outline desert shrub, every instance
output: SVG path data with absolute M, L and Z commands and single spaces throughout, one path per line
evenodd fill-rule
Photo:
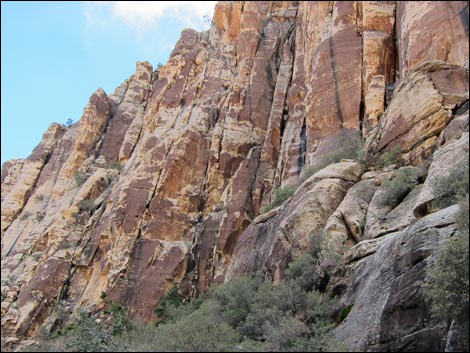
M 345 320 L 349 314 L 353 306 L 353 304 L 349 305 L 341 311 L 340 318 L 340 320 L 341 322 Z
M 309 253 L 312 255 L 315 260 L 318 259 L 322 246 L 324 238 L 324 233 L 323 229 L 321 229 L 311 233 L 309 236 Z
M 433 207 L 440 209 L 444 208 L 456 203 L 465 197 L 465 195 L 469 193 L 469 161 L 468 157 L 456 166 L 456 168 L 452 169 L 448 175 L 433 180 L 431 185 L 434 193 L 436 195 L 436 199 L 433 203 Z
M 31 216 L 31 213 L 29 212 L 24 212 L 20 217 L 19 219 L 22 221 L 25 220 Z
M 220 313 L 223 309 L 220 304 L 216 300 L 206 299 L 199 309 L 178 321 L 158 326 L 155 333 L 159 338 L 158 347 L 162 351 L 203 352 L 233 351 L 234 347 L 241 341 L 241 337 L 239 333 L 225 321 L 221 317 Z
M 398 164 L 401 160 L 401 156 L 400 149 L 398 148 L 394 148 L 389 151 L 382 153 L 376 164 L 378 168 L 383 168 L 386 166 L 393 164 Z
M 341 141 L 340 145 L 336 148 L 322 155 L 314 161 L 312 165 L 303 171 L 299 180 L 300 184 L 311 176 L 327 166 L 331 164 L 340 162 L 343 159 L 355 159 L 364 162 L 363 140 L 358 132 L 353 134 L 344 134 Z
M 213 286 L 209 293 L 209 297 L 217 301 L 221 306 L 221 314 L 225 321 L 228 322 L 231 326 L 236 327 L 240 326 L 245 320 L 255 299 L 255 294 L 259 283 L 254 279 L 246 277 L 239 277 L 229 282 L 222 286 Z
M 394 206 L 401 202 L 406 196 L 418 183 L 418 179 L 422 176 L 422 172 L 420 168 L 412 167 L 402 167 L 398 172 L 395 177 L 391 180 L 384 181 L 382 185 L 382 190 L 381 201 L 382 205 L 387 206 Z
M 110 302 L 107 309 L 103 312 L 102 316 L 99 320 L 90 314 L 84 312 L 80 313 L 78 320 L 69 325 L 62 330 L 58 330 L 55 335 L 43 335 L 42 339 L 33 351 L 57 351 L 80 352 L 113 352 L 126 350 L 129 346 L 128 335 L 135 327 L 128 318 L 127 312 L 123 307 L 116 303 Z M 126 339 L 121 339 L 126 336 Z
M 290 263 L 286 272 L 286 279 L 295 283 L 301 287 L 305 291 L 312 289 L 314 285 L 314 278 L 313 274 L 315 269 L 316 262 L 314 257 L 308 253 L 303 253 Z
M 286 200 L 295 192 L 297 188 L 294 186 L 288 186 L 284 187 L 281 187 L 277 189 L 276 189 L 274 201 L 263 209 L 263 213 L 267 212 L 276 207 L 279 206 Z
M 42 221 L 45 217 L 45 216 L 44 212 L 40 211 L 39 210 L 36 214 L 36 219 L 38 222 Z
M 129 320 L 127 309 L 123 306 L 116 302 L 110 301 L 108 304 L 108 309 L 104 312 L 107 316 L 107 324 L 109 325 L 111 332 L 113 336 L 121 335 L 134 329 L 135 327 L 133 323 Z
M 337 302 L 314 290 L 305 289 L 311 285 L 304 285 L 307 275 L 311 270 L 310 266 L 301 266 L 311 262 L 311 255 L 298 257 L 289 267 L 287 277 L 278 285 L 274 285 L 270 282 L 262 282 L 261 278 L 241 277 L 224 284 L 211 286 L 207 293 L 189 303 L 183 303 L 175 285 L 160 302 L 158 314 L 168 318 L 157 326 L 140 326 L 136 328 L 128 322 L 126 310 L 120 306 L 116 309 L 111 308 L 101 314 L 107 316 L 100 322 L 85 314 L 74 324 L 66 329 L 62 335 L 47 341 L 50 347 L 54 347 L 61 351 L 172 351 L 189 352 L 204 351 L 209 352 L 220 351 L 342 351 L 344 347 L 338 344 L 333 335 L 333 315 L 338 306 Z
M 95 209 L 95 202 L 89 199 L 85 199 L 81 201 L 78 204 L 80 211 L 84 211 L 91 212 Z
M 171 307 L 178 308 L 183 302 L 181 295 L 180 297 L 178 286 L 175 284 L 168 292 L 160 301 L 158 306 L 154 310 L 157 316 L 156 327 L 160 324 L 165 322 L 168 318 L 168 312 Z
M 470 223 L 469 214 L 469 195 L 468 193 L 459 201 L 460 211 L 456 221 L 457 226 L 461 234 L 467 234 L 468 236 L 470 226 L 469 223 Z
M 67 249 L 72 248 L 72 243 L 71 243 L 68 241 L 64 241 L 59 245 L 58 249 L 63 250 Z
M 112 328 L 108 325 L 102 322 L 98 322 L 92 317 L 84 313 L 81 313 L 79 320 L 69 327 L 64 334 L 65 342 L 65 347 L 67 351 L 88 352 L 105 352 L 116 351 L 118 347 L 113 344 Z
M 45 197 L 43 194 L 38 194 L 35 196 L 37 200 L 42 201 L 46 198 Z
M 108 168 L 113 169 L 120 171 L 121 171 L 122 167 L 120 163 L 117 161 L 115 161 L 110 164 L 109 164 Z
M 77 171 L 74 175 L 74 179 L 77 186 L 80 186 L 84 184 L 88 179 L 90 175 L 88 173 L 81 171 Z
M 424 294 L 431 302 L 431 310 L 435 317 L 444 322 L 449 323 L 454 319 L 464 335 L 466 348 L 469 346 L 468 340 L 469 324 L 469 238 L 468 234 L 455 237 L 455 239 L 450 239 L 440 252 L 435 262 L 428 272 L 428 275 L 431 281 L 426 287 Z

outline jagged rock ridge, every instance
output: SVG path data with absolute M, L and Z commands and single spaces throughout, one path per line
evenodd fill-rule
M 216 8 L 211 29 L 205 33 L 184 30 L 167 64 L 155 70 L 147 63 L 137 63 L 136 72 L 110 95 L 99 89 L 92 95 L 81 120 L 69 128 L 53 123 L 29 158 L 5 162 L 2 172 L 2 340 L 36 336 L 41 325 L 52 325 L 56 317 L 50 315 L 59 299 L 70 313 L 81 308 L 97 310 L 103 305 L 102 295 L 128 306 L 135 320 L 153 320 L 153 309 L 173 283 L 178 283 L 181 293 L 189 298 L 205 291 L 212 282 L 221 282 L 236 275 L 262 270 L 266 278 L 278 281 L 291 258 L 305 249 L 309 233 L 325 227 L 328 246 L 344 258 L 343 274 L 334 274 L 326 256 L 319 277 L 326 289 L 341 293 L 348 304 L 364 295 L 350 290 L 349 279 L 373 276 L 351 264 L 373 262 L 393 234 L 408 239 L 407 229 L 427 213 L 427 206 L 434 196 L 425 182 L 396 207 L 385 209 L 378 204 L 381 180 L 390 176 L 390 172 L 366 172 L 358 162 L 348 161 L 329 167 L 307 180 L 286 204 L 267 215 L 259 217 L 262 207 L 269 204 L 277 187 L 296 184 L 302 172 L 340 144 L 344 136 L 359 130 L 365 138 L 368 157 L 378 159 L 385 151 L 398 151 L 407 165 L 429 164 L 436 154 L 456 143 L 456 157 L 468 148 L 468 6 L 466 2 L 220 2 Z M 371 328 L 373 320 L 352 310 L 351 317 L 340 327 L 338 335 L 356 347 L 375 349 L 401 347 L 400 338 L 373 339 L 350 333 L 352 327 L 364 325 L 371 331 L 384 332 L 392 325 L 385 319 Z M 442 334 L 440 330 L 427 348 L 438 350 Z M 420 331 L 427 323 L 409 327 L 409 334 Z M 439 239 L 449 235 L 439 225 Z

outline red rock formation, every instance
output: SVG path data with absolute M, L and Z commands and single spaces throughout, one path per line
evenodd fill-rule
M 461 66 L 468 57 L 468 9 L 465 2 L 444 3 L 346 2 L 220 2 L 215 9 L 213 28 L 204 33 L 184 29 L 167 64 L 153 71 L 149 63 L 137 63 L 136 72 L 109 96 L 101 89 L 93 94 L 80 122 L 68 128 L 53 124 L 29 159 L 6 162 L 2 170 L 2 295 L 2 333 L 10 338 L 35 336 L 41 324 L 53 324 L 52 304 L 64 298 L 70 312 L 80 309 L 99 309 L 103 303 L 101 294 L 128 306 L 133 317 L 147 322 L 154 318 L 153 308 L 175 282 L 184 296 L 193 296 L 205 291 L 212 282 L 224 282 L 228 268 L 230 277 L 257 266 L 248 252 L 263 249 L 263 263 L 270 272 L 269 278 L 279 281 L 289 259 L 304 247 L 309 232 L 326 224 L 329 217 L 347 214 L 344 222 L 329 220 L 329 230 L 346 229 L 347 222 L 360 222 L 338 205 L 362 173 L 355 171 L 353 180 L 341 173 L 316 184 L 303 185 L 307 195 L 298 195 L 275 221 L 258 217 L 262 207 L 270 203 L 276 188 L 297 183 L 301 172 L 339 144 L 342 136 L 362 128 L 371 157 L 399 145 L 411 164 L 428 157 L 441 140 L 438 136 L 452 117 L 452 109 L 458 109 L 468 87 L 468 69 L 448 64 L 424 64 L 427 69 L 415 71 L 426 61 L 440 59 Z M 289 239 L 296 242 L 294 252 L 281 236 L 278 225 L 299 231 Z M 395 84 L 397 67 L 401 82 L 387 108 L 386 90 Z M 268 237 L 274 231 L 277 241 L 267 244 L 259 236 Z M 313 221 L 309 212 L 320 206 L 321 211 Z M 433 106 L 441 115 L 427 111 Z M 307 202 L 304 213 L 299 200 Z M 247 243 L 256 248 L 244 249 Z

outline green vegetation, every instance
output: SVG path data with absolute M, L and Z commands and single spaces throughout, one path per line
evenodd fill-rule
M 445 208 L 453 204 L 455 204 L 469 193 L 469 160 L 468 157 L 458 164 L 447 176 L 435 179 L 432 184 L 433 191 L 436 196 L 437 200 L 433 202 L 433 207 L 439 209 Z
M 458 333 L 458 340 L 465 350 L 469 350 L 469 295 L 470 291 L 469 279 L 469 177 L 468 157 L 446 176 L 436 179 L 433 184 L 433 192 L 439 196 L 433 205 L 437 208 L 444 208 L 459 202 L 460 212 L 456 223 L 458 232 L 448 240 L 438 253 L 433 265 L 428 269 L 427 274 L 429 281 L 423 284 L 423 293 L 430 303 L 433 316 L 440 321 L 449 325 L 453 322 Z
M 87 199 L 83 199 L 85 200 L 80 201 L 78 205 L 80 210 L 81 211 L 92 212 L 95 208 L 95 204 L 93 200 Z
M 332 330 L 335 325 L 333 317 L 338 308 L 338 302 L 313 289 L 311 278 L 314 259 L 311 255 L 303 254 L 296 259 L 288 267 L 285 280 L 278 285 L 263 281 L 259 278 L 240 277 L 224 284 L 211 286 L 205 295 L 184 304 L 175 284 L 161 301 L 156 310 L 158 326 L 142 326 L 137 329 L 128 320 L 124 308 L 112 309 L 102 314 L 106 316 L 99 321 L 88 315 L 82 315 L 76 323 L 70 326 L 59 335 L 45 341 L 38 347 L 45 351 L 49 349 L 71 351 L 172 351 L 189 352 L 204 351 L 208 352 L 223 351 L 346 351 L 346 347 L 336 342 Z
M 422 169 L 415 167 L 404 167 L 399 169 L 395 177 L 391 180 L 384 181 L 382 185 L 383 188 L 381 198 L 381 202 L 383 206 L 394 206 L 401 202 L 412 189 L 418 184 L 418 180 L 422 175 Z
M 287 187 L 283 187 L 276 189 L 274 201 L 269 205 L 265 207 L 262 211 L 264 213 L 269 211 L 274 208 L 279 206 L 286 200 L 296 191 L 297 187 L 295 186 L 285 186 Z
M 84 184 L 89 177 L 89 174 L 85 172 L 81 171 L 77 171 L 74 175 L 74 179 L 76 183 L 77 186 L 80 186 Z
M 397 146 L 389 151 L 382 153 L 379 159 L 376 164 L 378 168 L 383 168 L 386 166 L 393 164 L 398 164 L 401 160 L 400 154 L 400 150 Z
M 353 304 L 352 304 L 348 306 L 341 311 L 340 320 L 341 322 L 345 320 L 349 314 L 353 306 Z
M 66 241 L 64 241 L 59 245 L 58 249 L 63 250 L 67 249 L 72 248 L 73 244 L 68 241 L 64 240 Z
M 24 212 L 20 217 L 19 219 L 22 221 L 25 220 L 31 216 L 31 213 L 29 212 Z
M 40 211 L 39 210 L 36 214 L 36 220 L 39 222 L 43 220 L 45 216 L 44 212 Z
M 468 351 L 469 345 L 469 254 L 469 230 L 468 221 L 469 217 L 468 194 L 466 198 L 461 204 L 462 209 L 457 223 L 459 229 L 459 233 L 451 238 L 447 242 L 440 250 L 435 261 L 428 271 L 429 282 L 424 284 L 424 288 L 423 292 L 425 296 L 431 303 L 431 310 L 435 318 L 442 322 L 449 324 L 454 321 L 461 337 L 462 343 Z
M 111 163 L 108 166 L 108 168 L 118 170 L 116 171 L 121 171 L 122 167 L 120 163 L 117 161 L 115 161 Z
M 35 197 L 37 200 L 42 201 L 46 198 L 45 197 L 43 194 L 37 194 Z
M 166 321 L 168 317 L 168 311 L 170 307 L 178 308 L 183 302 L 182 298 L 179 293 L 178 286 L 177 288 L 176 283 L 169 291 L 166 296 L 161 299 L 158 306 L 154 309 L 157 316 L 156 326 Z
M 340 162 L 343 159 L 354 159 L 358 160 L 362 163 L 364 163 L 363 141 L 359 133 L 355 133 L 353 134 L 344 134 L 341 140 L 341 144 L 336 148 L 322 155 L 315 161 L 313 165 L 307 168 L 302 174 L 300 178 L 300 184 L 311 176 L 327 166 L 331 164 Z
M 108 309 L 103 312 L 104 318 L 97 318 L 84 312 L 80 313 L 78 320 L 70 325 L 66 326 L 63 330 L 59 329 L 53 336 L 45 332 L 42 336 L 42 341 L 35 347 L 34 351 L 41 352 L 56 352 L 60 351 L 77 352 L 111 352 L 122 351 L 127 348 L 126 344 L 128 335 L 133 331 L 135 327 L 128 318 L 127 312 L 123 307 L 111 301 L 108 305 Z
M 350 132 L 344 132 L 341 136 L 340 145 L 328 152 L 322 154 L 315 160 L 313 165 L 304 169 L 296 185 L 288 186 L 276 189 L 274 201 L 269 205 L 265 207 L 261 210 L 261 213 L 265 213 L 280 205 L 291 196 L 304 181 L 322 169 L 331 164 L 340 162 L 343 159 L 355 159 L 364 164 L 366 163 L 365 158 L 365 153 L 363 147 L 363 141 L 359 132 L 352 133 Z

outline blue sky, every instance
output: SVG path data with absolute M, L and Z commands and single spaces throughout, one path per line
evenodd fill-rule
M 135 62 L 148 60 L 154 67 L 159 63 L 166 63 L 169 55 L 184 28 L 190 27 L 200 31 L 208 27 L 203 20 L 204 13 L 212 15 L 215 2 L 193 2 L 189 1 L 159 2 L 128 1 L 118 2 L 17 2 L 1 1 L 1 163 L 9 159 L 27 157 L 40 141 L 44 132 L 52 122 L 64 123 L 69 119 L 76 121 L 80 118 L 91 94 L 100 86 L 109 94 L 135 71 Z

